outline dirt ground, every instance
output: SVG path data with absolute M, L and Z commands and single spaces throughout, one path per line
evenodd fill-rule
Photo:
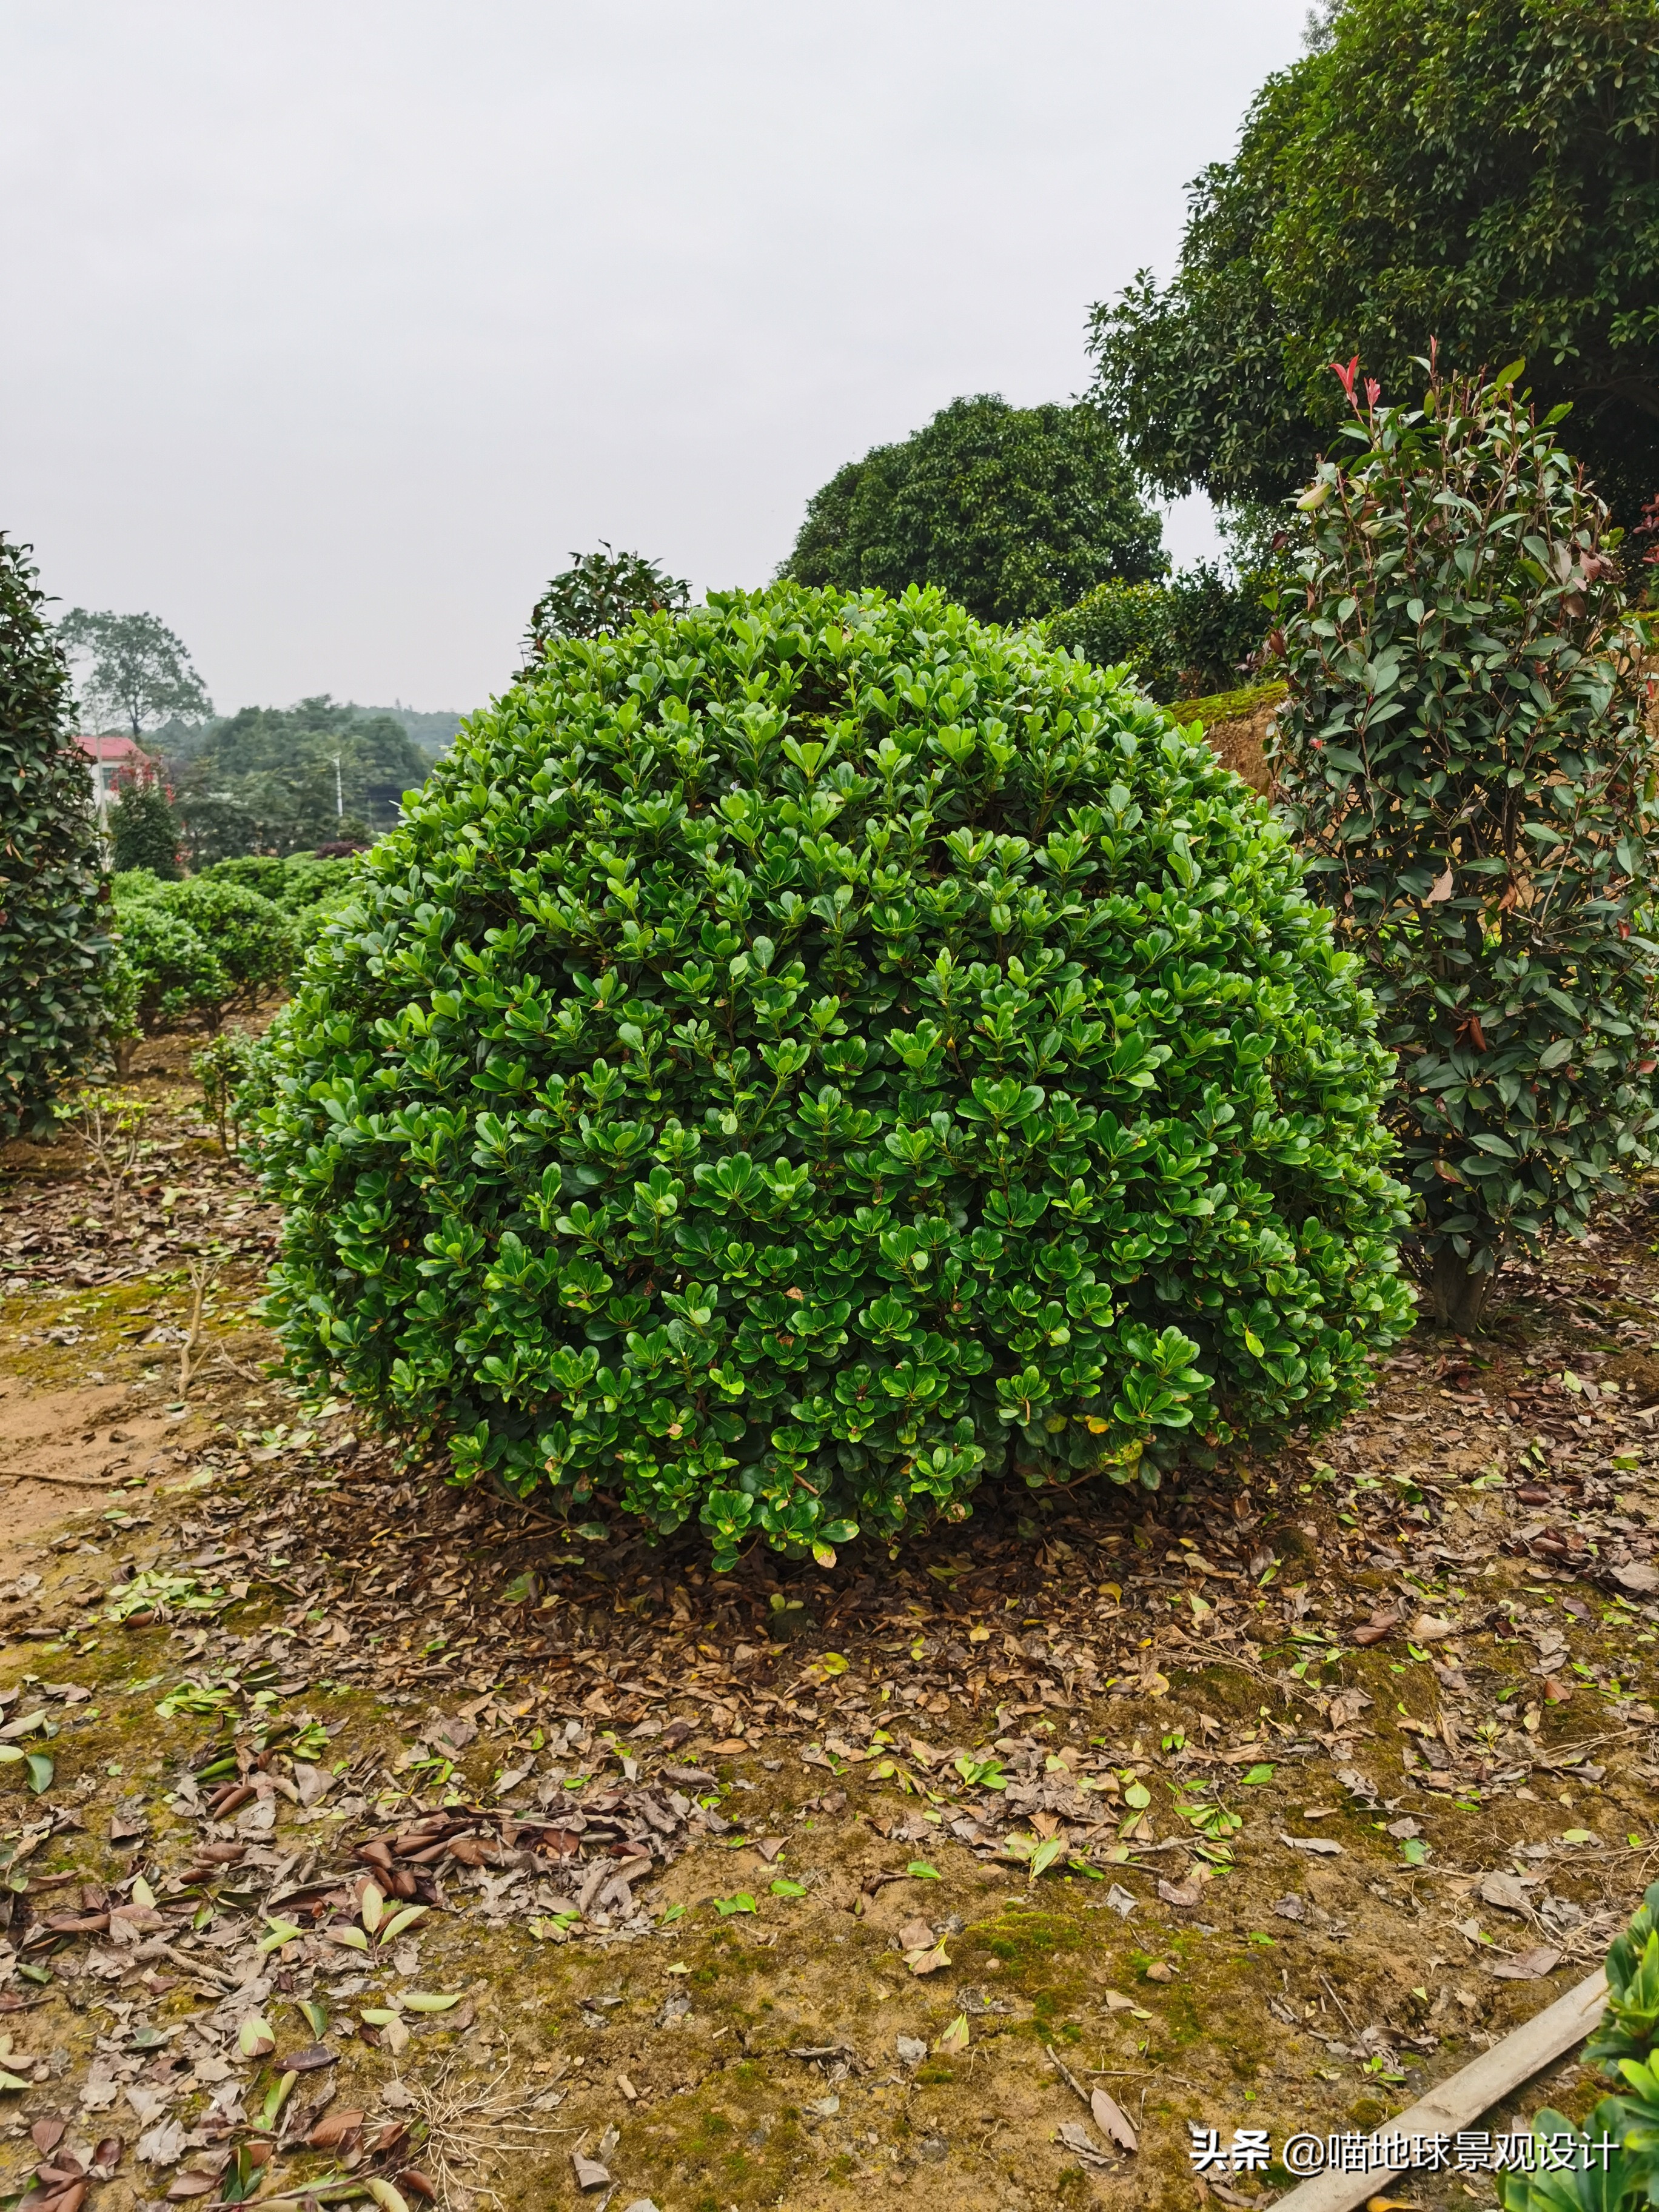
M 1508 1278 L 1492 1336 L 1472 1347 L 1424 1330 L 1379 1370 L 1375 1405 L 1339 1435 L 1170 1492 L 985 1499 L 971 1521 L 892 1559 L 854 1546 L 830 1574 L 758 1558 L 716 1577 L 692 1540 L 651 1548 L 624 1522 L 565 1523 L 476 1491 L 356 1431 L 348 1405 L 302 1403 L 269 1367 L 274 1348 L 252 1311 L 275 1225 L 193 1114 L 181 1051 L 150 1051 L 126 1093 L 145 1107 L 122 1155 L 13 1146 L 0 1162 L 0 2196 L 44 2212 L 271 2200 L 720 2212 L 904 2197 L 920 2212 L 1271 2203 L 1284 2170 L 1193 2172 L 1189 2130 L 1337 2132 L 1375 2126 L 1588 1972 L 1659 1867 L 1655 1726 L 1659 1273 L 1644 1200 L 1587 1246 Z M 1545 2100 L 1584 2113 L 1597 2086 L 1571 2063 L 1484 2124 L 1499 2132 Z M 1489 2180 L 1447 2173 L 1411 2190 L 1424 2207 L 1495 2202 Z M 1115 2143 L 1094 2091 L 1106 2090 L 1139 2147 Z

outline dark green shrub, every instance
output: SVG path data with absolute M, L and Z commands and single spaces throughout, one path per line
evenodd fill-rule
M 118 946 L 117 1026 L 121 1035 L 149 1035 L 190 1022 L 216 1031 L 228 1012 L 239 1006 L 252 1011 L 264 988 L 286 978 L 295 956 L 292 927 L 274 903 L 241 884 L 206 877 L 163 884 L 149 871 L 133 871 L 112 878 L 113 913 Z
M 162 881 L 179 878 L 179 826 L 163 788 L 152 771 L 128 776 L 122 781 L 108 817 L 112 867 L 118 874 L 146 870 Z
M 1021 635 L 988 630 L 929 591 L 896 602 L 783 586 L 550 652 L 544 677 L 474 717 L 404 823 L 361 862 L 354 898 L 330 921 L 276 1036 L 280 1097 L 259 1141 L 288 1218 L 270 1307 L 298 1372 L 344 1387 L 386 1422 L 447 1434 L 456 1468 L 581 1501 L 603 1492 L 665 1529 L 699 1516 L 724 1562 L 750 1536 L 795 1548 L 965 1511 L 983 1474 L 1066 1486 L 1097 1474 L 1151 1485 L 1183 1453 L 1339 1416 L 1361 1392 L 1366 1346 L 1391 1340 L 1407 1310 L 1389 1239 L 1398 1206 L 1375 1115 L 1386 1076 L 1352 960 L 1337 952 L 1284 832 L 1238 782 L 1119 681 Z
M 112 922 L 116 952 L 111 981 L 112 1015 L 117 1039 L 128 1041 L 191 1021 L 213 1028 L 232 988 L 224 970 L 198 930 L 160 896 L 165 888 L 149 871 L 134 871 L 113 879 Z
M 1599 2063 L 1619 2091 L 1597 2104 L 1583 2134 L 1559 2112 L 1544 2108 L 1533 2121 L 1533 2136 L 1540 2147 L 1537 2172 L 1505 2174 L 1498 2184 L 1504 2212 L 1642 2212 L 1659 2201 L 1659 1883 L 1650 1887 L 1628 1929 L 1613 1942 L 1607 1963 L 1609 2003 L 1583 2054 L 1585 2065 Z
M 288 863 L 280 858 L 259 854 L 227 857 L 200 872 L 204 880 L 231 884 L 253 891 L 274 903 L 281 903 Z
M 1346 459 L 1323 463 L 1310 492 L 1301 600 L 1283 626 L 1289 699 L 1278 715 L 1276 769 L 1294 826 L 1346 943 L 1363 956 L 1401 1071 L 1391 1109 L 1419 1209 L 1421 1249 L 1442 1320 L 1472 1328 L 1504 1250 L 1583 1231 L 1596 1198 L 1650 1155 L 1659 949 L 1653 934 L 1655 745 L 1643 721 L 1633 635 L 1606 536 L 1606 513 L 1552 434 L 1504 384 L 1433 380 L 1422 413 L 1355 398 Z
M 1054 645 L 1077 652 L 1103 668 L 1127 662 L 1141 688 L 1161 703 L 1173 703 L 1238 687 L 1244 665 L 1261 647 L 1269 620 L 1261 603 L 1260 578 L 1249 577 L 1231 585 L 1212 565 L 1201 563 L 1168 580 L 1133 583 L 1116 579 L 1103 584 L 1048 622 L 1048 636 Z
M 337 900 L 355 881 L 353 860 L 343 858 L 319 859 L 311 854 L 294 854 L 283 863 L 284 877 L 279 890 L 270 894 L 288 915 L 297 917 L 318 906 Z
M 186 879 L 167 894 L 167 902 L 179 917 L 195 928 L 211 950 L 231 986 L 224 1010 L 239 1004 L 253 1010 L 265 989 L 286 979 L 293 957 L 289 926 L 275 903 L 245 886 L 201 877 Z
M 1048 637 L 1055 647 L 1080 653 L 1098 668 L 1127 665 L 1138 685 L 1152 698 L 1166 704 L 1176 698 L 1181 670 L 1171 620 L 1169 590 L 1162 581 L 1129 582 L 1117 578 L 1097 586 L 1074 605 L 1053 617 L 1048 625 Z
M 333 859 L 320 860 L 309 854 L 296 854 L 283 859 L 269 856 L 249 856 L 225 860 L 204 872 L 204 881 L 232 884 L 256 892 L 293 917 L 320 901 L 336 896 L 349 879 L 349 861 Z
M 108 950 L 99 912 L 100 867 L 86 760 L 69 742 L 70 673 L 48 622 L 27 550 L 0 533 L 0 1139 L 43 1133 L 52 1124 L 54 1097 L 63 1080 L 86 1069 L 97 1058 L 105 1026 L 102 970 Z

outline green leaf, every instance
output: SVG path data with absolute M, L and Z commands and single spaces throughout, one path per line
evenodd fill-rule
M 436 1994 L 404 1990 L 400 1995 L 398 2002 L 404 2010 L 422 2014 L 436 2014 L 452 2008 L 461 2001 L 460 1993 L 448 1994 Z
M 798 1898 L 805 1896 L 807 1893 L 804 1885 L 787 1877 L 778 1877 L 769 1886 L 771 1894 L 785 1898 Z
M 1050 1837 L 1038 1844 L 1030 1860 L 1030 1873 L 1031 1880 L 1036 1880 L 1066 1852 L 1068 1846 L 1063 1837 Z
M 714 1899 L 717 1911 L 720 1917 L 754 1913 L 758 1910 L 756 1899 L 751 1893 L 741 1892 L 730 1898 Z
M 29 1789 L 34 1794 L 42 1796 L 51 1786 L 54 1778 L 55 1768 L 52 1758 L 44 1753 L 32 1752 L 27 1755 Z
M 941 1878 L 938 1870 L 930 1864 L 918 1860 L 907 1863 L 906 1873 L 909 1877 L 938 1881 Z
M 1250 1766 L 1242 1778 L 1245 1786 L 1261 1786 L 1269 1784 L 1273 1780 L 1276 1770 L 1275 1765 L 1269 1764 L 1259 1764 Z

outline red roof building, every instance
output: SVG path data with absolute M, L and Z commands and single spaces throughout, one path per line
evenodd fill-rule
M 117 731 L 97 733 L 76 733 L 72 741 L 88 757 L 92 786 L 94 812 L 101 826 L 106 822 L 107 812 L 124 774 L 143 773 L 145 769 L 153 767 L 151 757 L 130 735 Z

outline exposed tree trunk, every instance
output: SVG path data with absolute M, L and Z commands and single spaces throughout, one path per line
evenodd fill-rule
M 1496 1274 L 1492 1272 L 1474 1273 L 1449 1242 L 1434 1255 L 1430 1289 L 1438 1325 L 1464 1336 L 1480 1333 L 1484 1308 Z

